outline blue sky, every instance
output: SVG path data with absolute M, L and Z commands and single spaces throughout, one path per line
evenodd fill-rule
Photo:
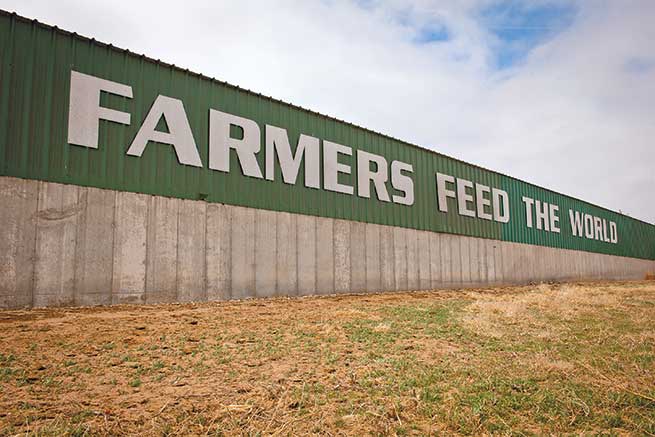
M 574 3 L 542 3 L 511 1 L 507 2 L 496 2 L 480 10 L 480 19 L 482 24 L 499 41 L 494 45 L 495 65 L 499 68 L 508 68 L 521 61 L 527 56 L 534 47 L 557 35 L 573 24 L 578 9 Z
M 549 40 L 573 25 L 578 11 L 578 5 L 573 2 L 545 2 L 513 0 L 509 1 L 495 1 L 485 4 L 480 4 L 471 9 L 471 16 L 489 35 L 488 43 L 491 50 L 490 67 L 501 70 L 510 68 L 524 61 L 532 49 Z M 438 19 L 416 27 L 413 42 L 417 44 L 432 44 L 447 43 L 453 36 L 446 22 Z M 395 19 L 406 26 L 416 25 L 408 17 L 408 10 L 399 10 Z M 368 0 L 359 0 L 358 4 L 363 8 L 370 10 L 380 6 L 383 2 Z

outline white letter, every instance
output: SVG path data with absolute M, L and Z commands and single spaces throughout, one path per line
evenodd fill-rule
M 198 167 L 202 167 L 202 165 L 189 123 L 181 100 L 159 95 L 156 99 L 128 150 L 126 155 L 141 157 L 149 140 L 161 143 L 169 144 L 174 147 L 178 160 L 182 164 Z M 161 116 L 165 119 L 169 132 L 163 132 L 155 130 Z
M 569 210 L 570 222 L 573 236 L 583 237 L 583 221 L 579 212 L 577 211 Z M 581 216 L 584 217 L 584 215 Z
M 588 214 L 584 214 L 585 228 L 585 235 L 587 239 L 594 239 L 593 218 L 594 217 Z
M 543 202 L 543 210 L 542 207 L 542 202 L 536 199 L 535 203 L 536 225 L 537 229 L 543 229 L 549 232 L 549 205 L 547 202 Z
M 437 184 L 438 205 L 440 212 L 448 212 L 447 197 L 456 198 L 456 194 L 455 191 L 448 189 L 446 185 L 447 181 L 449 183 L 455 184 L 455 180 L 453 176 L 439 173 L 436 174 Z
M 526 212 L 526 219 L 527 227 L 532 228 L 532 206 L 534 202 L 535 201 L 531 198 L 524 196 L 523 195 L 522 200 L 525 204 Z
M 607 228 L 607 223 L 606 219 L 604 219 L 602 220 L 603 232 L 603 240 L 606 242 L 610 242 L 610 238 L 608 237 Z
M 467 188 L 473 188 L 473 184 L 471 181 L 457 178 L 456 185 L 457 189 L 458 205 L 458 211 L 460 215 L 471 217 L 475 217 L 475 211 L 468 208 L 468 202 L 473 203 L 473 196 L 467 192 Z
M 617 226 L 615 222 L 611 221 L 610 224 L 610 237 L 611 243 L 612 243 L 616 244 L 618 241 Z
M 256 122 L 252 120 L 215 110 L 210 108 L 209 155 L 209 168 L 225 172 L 230 172 L 230 148 L 235 150 L 244 175 L 257 178 L 263 178 L 256 157 L 261 148 L 260 129 Z M 243 139 L 238 139 L 230 137 L 230 129 L 232 125 L 240 127 L 243 133 Z
M 510 219 L 509 202 L 508 193 L 500 189 L 492 188 L 493 208 L 494 220 L 501 223 L 508 223 Z M 500 211 L 501 209 L 501 197 L 502 199 L 502 216 Z
M 480 184 L 476 184 L 476 190 L 477 212 L 477 217 L 487 220 L 492 220 L 492 214 L 484 211 L 485 206 L 491 206 L 491 200 L 484 197 L 484 193 L 490 193 L 490 187 Z
M 594 217 L 594 221 L 595 235 L 594 237 L 596 240 L 603 241 L 602 234 L 602 222 L 600 218 L 598 217 Z
M 388 179 L 388 175 L 387 162 L 384 157 L 360 150 L 357 150 L 358 196 L 366 198 L 370 198 L 370 183 L 372 180 L 379 200 L 389 202 L 390 200 L 385 184 Z M 376 172 L 371 171 L 370 166 L 371 161 L 376 164 Z
M 550 228 L 551 232 L 560 233 L 560 229 L 558 224 L 559 222 L 559 215 L 558 217 L 559 206 L 554 204 L 550 204 Z
M 295 156 L 292 156 L 290 145 L 286 129 L 268 125 L 266 125 L 266 180 L 274 180 L 275 171 L 274 164 L 275 154 L 276 150 L 284 182 L 288 184 L 295 184 L 299 170 L 301 161 L 305 154 L 305 166 L 304 170 L 305 176 L 305 186 L 315 188 L 320 188 L 319 165 L 319 139 L 309 136 L 301 134 L 296 149 Z
M 130 125 L 130 114 L 100 106 L 100 96 L 102 91 L 132 99 L 132 88 L 129 86 L 77 72 L 71 70 L 68 130 L 68 143 L 91 148 L 98 148 L 99 120 L 105 120 L 127 125 Z
M 350 147 L 328 141 L 323 141 L 324 180 L 324 188 L 331 191 L 352 195 L 354 190 L 352 186 L 345 185 L 338 182 L 338 173 L 351 174 L 351 166 L 344 164 L 338 162 L 338 154 L 342 154 L 352 156 L 352 150 Z
M 413 165 L 399 161 L 393 161 L 391 165 L 391 179 L 393 188 L 404 193 L 404 196 L 393 195 L 392 198 L 394 203 L 396 203 L 410 206 L 414 204 L 414 186 L 413 181 L 410 176 L 402 174 L 402 171 L 413 172 Z

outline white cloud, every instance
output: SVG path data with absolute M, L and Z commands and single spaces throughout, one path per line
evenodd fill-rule
M 652 193 L 655 182 L 655 45 L 655 2 L 624 0 L 574 3 L 579 12 L 570 26 L 530 50 L 523 61 L 505 70 L 496 70 L 494 60 L 502 44 L 479 18 L 480 7 L 491 5 L 491 0 L 447 2 L 420 0 L 361 1 L 331 0 L 247 1 L 137 2 L 2 0 L 3 8 L 173 63 L 442 152 L 655 223 L 655 204 Z M 417 35 L 431 29 L 446 29 L 449 40 L 417 44 Z M 545 3 L 572 4 L 563 0 L 541 0 Z

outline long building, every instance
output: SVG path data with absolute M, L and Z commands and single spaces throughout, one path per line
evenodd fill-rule
M 6 12 L 0 12 L 0 308 L 198 301 L 260 297 L 467 287 L 535 282 L 604 279 L 638 279 L 655 269 L 655 225 L 347 123 L 174 66 Z

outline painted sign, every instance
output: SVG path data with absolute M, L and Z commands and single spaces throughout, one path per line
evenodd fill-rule
M 414 168 L 411 163 L 394 160 L 361 149 L 354 151 L 352 147 L 300 133 L 293 151 L 286 128 L 266 124 L 262 129 L 256 121 L 208 107 L 208 169 L 229 173 L 232 169 L 230 152 L 234 151 L 242 176 L 273 181 L 278 167 L 285 184 L 296 185 L 301 166 L 304 164 L 304 187 L 369 198 L 372 190 L 379 202 L 391 202 L 412 207 L 415 201 L 413 174 Z M 68 144 L 97 149 L 99 145 L 99 129 L 102 120 L 125 125 L 131 125 L 131 114 L 99 105 L 102 92 L 133 99 L 133 87 L 72 70 L 70 80 L 70 91 L 68 129 Z M 180 165 L 203 168 L 203 164 L 185 108 L 184 102 L 180 99 L 159 94 L 155 99 L 126 151 L 126 155 L 141 157 L 147 147 L 171 146 Z M 439 213 L 448 213 L 448 200 L 453 199 L 457 205 L 456 211 L 460 216 L 506 224 L 510 222 L 509 194 L 504 190 L 436 171 L 436 194 Z M 569 209 L 571 235 L 613 244 L 618 244 L 618 231 L 616 222 Z M 560 234 L 560 205 L 522 196 L 525 212 L 525 227 Z M 339 160 L 340 156 L 351 157 L 356 154 L 356 187 L 339 181 L 339 175 L 350 175 L 353 171 L 350 165 Z M 258 157 L 261 153 L 265 156 L 263 169 L 259 166 Z M 104 147 L 125 147 L 120 144 L 109 144 Z M 399 194 L 389 194 L 390 189 Z
M 360 127 L 239 88 L 232 85 L 35 22 L 0 12 L 0 176 L 10 176 L 220 203 L 516 242 L 649 259 L 655 259 L 655 226 L 606 209 Z

